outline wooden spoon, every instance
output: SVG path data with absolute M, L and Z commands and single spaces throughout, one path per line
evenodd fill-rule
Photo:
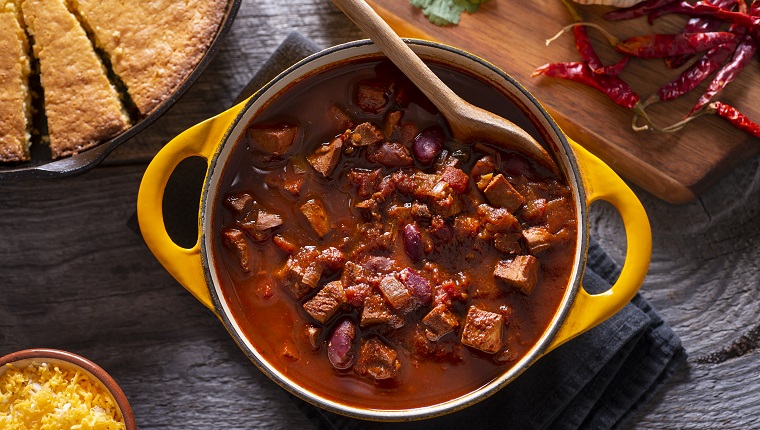
M 557 174 L 557 166 L 543 147 L 527 132 L 510 121 L 467 102 L 457 95 L 443 83 L 364 0 L 332 0 L 361 30 L 368 34 L 370 38 L 395 65 L 424 93 L 443 115 L 450 127 L 454 137 L 461 142 L 487 142 L 498 143 L 522 153 L 540 162 Z

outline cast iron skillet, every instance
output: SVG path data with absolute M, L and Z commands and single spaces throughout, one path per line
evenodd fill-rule
M 173 93 L 148 115 L 120 134 L 109 140 L 76 155 L 55 160 L 50 159 L 49 150 L 46 154 L 44 147 L 41 151 L 35 151 L 34 145 L 31 150 L 31 160 L 23 163 L 4 165 L 0 163 L 0 180 L 27 178 L 58 178 L 86 172 L 94 167 L 107 157 L 115 148 L 136 135 L 156 120 L 173 106 L 202 73 L 215 55 L 221 42 L 231 27 L 242 0 L 229 0 L 227 7 L 216 34 L 209 47 L 195 68 Z

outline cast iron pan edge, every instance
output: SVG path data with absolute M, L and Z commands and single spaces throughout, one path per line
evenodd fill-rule
M 124 132 L 113 138 L 79 154 L 57 160 L 31 161 L 10 167 L 0 166 L 0 180 L 9 180 L 27 178 L 55 178 L 69 176 L 86 172 L 94 167 L 107 157 L 114 149 L 140 132 L 156 120 L 173 106 L 189 88 L 206 68 L 213 58 L 218 50 L 220 42 L 229 31 L 240 6 L 242 0 L 230 0 L 227 10 L 221 22 L 218 30 L 208 49 L 193 71 L 175 91 L 151 113 Z

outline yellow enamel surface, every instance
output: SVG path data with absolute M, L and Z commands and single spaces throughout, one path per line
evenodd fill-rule
M 548 348 L 547 352 L 599 324 L 613 315 L 625 306 L 634 296 L 644 281 L 650 263 L 652 242 L 650 225 L 645 210 L 634 193 L 614 171 L 595 156 L 575 142 L 570 140 L 571 145 L 575 153 L 586 193 L 587 205 L 597 200 L 607 201 L 619 211 L 625 227 L 627 243 L 626 259 L 621 273 L 617 281 L 607 292 L 591 295 L 582 288 L 579 289 L 567 317 Z
M 223 137 L 246 102 L 242 102 L 226 111 L 192 127 L 180 134 L 162 148 L 147 168 L 140 186 L 137 202 L 137 214 L 142 235 L 147 245 L 159 261 L 174 278 L 208 308 L 215 311 L 204 276 L 199 239 L 192 248 L 182 248 L 173 242 L 166 231 L 162 209 L 162 202 L 166 184 L 174 170 L 181 161 L 192 156 L 200 156 L 209 161 L 222 141 Z M 200 224 L 200 213 L 198 219 Z

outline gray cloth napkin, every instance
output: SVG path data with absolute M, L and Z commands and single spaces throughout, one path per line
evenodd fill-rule
M 382 429 L 389 428 L 484 429 L 508 426 L 514 429 L 605 429 L 618 428 L 649 400 L 685 361 L 686 354 L 678 337 L 642 296 L 638 295 L 624 309 L 602 324 L 551 352 L 539 360 L 514 381 L 488 399 L 458 412 L 430 420 L 407 423 L 381 423 L 358 420 L 334 414 L 313 406 L 293 396 L 293 400 L 319 429 Z M 243 91 L 238 100 L 248 97 L 282 71 L 303 58 L 319 50 L 316 44 L 298 33 L 291 33 L 257 73 Z M 590 293 L 606 291 L 621 273 L 619 268 L 592 237 L 590 244 L 587 267 L 583 284 Z

